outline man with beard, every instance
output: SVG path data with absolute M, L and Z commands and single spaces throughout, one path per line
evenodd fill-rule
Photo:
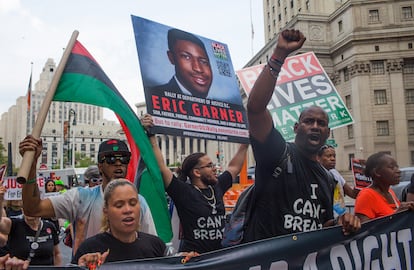
M 161 171 L 165 188 L 168 194 L 174 202 L 181 222 L 183 237 L 180 244 L 179 252 L 189 252 L 194 251 L 201 253 L 220 249 L 223 236 L 225 221 L 225 209 L 223 199 L 224 193 L 232 186 L 232 182 L 241 171 L 248 147 L 248 144 L 241 144 L 237 152 L 229 163 L 226 170 L 221 175 L 217 176 L 216 165 L 212 162 L 211 158 L 204 153 L 194 153 L 186 157 L 177 172 L 178 179 L 165 164 L 165 163 L 156 137 L 149 133 L 148 131 L 153 125 L 152 117 L 147 114 L 141 120 L 142 123 L 149 135 L 151 143 Z
M 347 234 L 360 228 L 360 222 L 358 218 L 347 213 L 341 216 L 335 221 L 333 217 L 332 201 L 333 195 L 333 179 L 317 160 L 317 153 L 328 137 L 330 132 L 328 114 L 321 108 L 314 105 L 303 110 L 294 126 L 295 138 L 294 143 L 287 143 L 280 133 L 274 128 L 272 118 L 267 106 L 274 91 L 277 78 L 286 57 L 295 50 L 301 48 L 306 39 L 299 30 L 285 30 L 279 34 L 277 45 L 273 54 L 257 79 L 249 95 L 247 107 L 251 143 L 256 162 L 255 179 L 255 187 L 252 213 L 245 232 L 243 242 L 248 242 L 293 233 L 310 231 L 336 224 L 342 224 L 344 233 Z
M 20 143 L 19 148 L 20 153 L 23 157 L 25 151 L 35 151 L 35 156 L 27 182 L 23 185 L 22 194 L 24 212 L 31 216 L 49 218 L 54 217 L 66 219 L 71 223 L 76 225 L 74 229 L 74 235 L 73 254 L 78 246 L 84 239 L 95 235 L 100 232 L 103 214 L 102 210 L 104 205 L 103 194 L 104 189 L 111 180 L 121 178 L 125 178 L 131 154 L 125 142 L 116 139 L 112 139 L 102 142 L 99 147 L 98 156 L 98 167 L 103 180 L 101 185 L 96 186 L 92 188 L 84 187 L 72 188 L 63 194 L 43 199 L 40 198 L 40 194 L 36 180 L 36 168 L 37 160 L 42 150 L 42 140 L 29 135 Z M 139 199 L 141 208 L 141 222 L 139 230 L 151 234 L 156 235 L 156 231 L 150 210 L 143 196 L 139 195 Z

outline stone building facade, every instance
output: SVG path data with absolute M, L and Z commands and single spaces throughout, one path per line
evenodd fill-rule
M 299 0 L 264 0 L 265 33 L 267 44 L 246 66 L 250 66 L 267 62 L 276 44 L 278 31 L 288 28 L 300 29 L 308 38 L 300 52 L 314 51 L 354 118 L 354 124 L 334 130 L 331 136 L 337 143 L 337 168 L 342 171 L 350 170 L 350 157 L 366 158 L 373 153 L 380 151 L 387 151 L 396 158 L 401 167 L 414 165 L 414 20 L 413 15 L 414 1 L 381 1 L 373 0 L 369 1 Z

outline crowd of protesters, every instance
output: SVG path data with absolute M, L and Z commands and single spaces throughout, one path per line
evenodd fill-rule
M 342 225 L 344 234 L 351 234 L 359 230 L 362 222 L 407 209 L 414 210 L 414 202 L 399 202 L 389 185 L 398 183 L 400 172 L 394 158 L 388 154 L 378 153 L 367 159 L 366 176 L 373 178 L 373 184 L 360 192 L 349 187 L 335 169 L 335 152 L 333 148 L 325 144 L 330 132 L 328 115 L 321 107 L 313 106 L 303 109 L 294 128 L 296 140 L 292 143 L 286 142 L 274 125 L 267 107 L 285 58 L 303 45 L 306 39 L 299 30 L 285 30 L 279 35 L 276 47 L 269 61 L 260 74 L 249 96 L 247 105 L 250 139 L 256 163 L 254 211 L 246 227 L 244 243 L 286 234 L 313 230 L 328 226 Z M 30 265 L 61 265 L 61 255 L 58 244 L 61 227 L 66 229 L 65 244 L 72 248 L 72 263 L 82 266 L 98 266 L 105 262 L 161 257 L 169 255 L 167 245 L 158 237 L 150 209 L 144 197 L 140 195 L 134 183 L 125 179 L 132 154 L 126 143 L 116 139 L 106 140 L 100 144 L 98 152 L 98 164 L 90 166 L 84 173 L 85 187 L 67 188 L 61 180 L 48 180 L 45 184 L 45 193 L 57 193 L 53 196 L 41 197 L 37 180 L 37 169 L 38 159 L 42 151 L 42 140 L 29 135 L 19 144 L 19 151 L 22 156 L 29 150 L 35 153 L 27 180 L 22 189 L 22 200 L 3 200 L 7 189 L 0 180 L 0 202 L 3 206 L 0 216 L 0 268 L 7 266 L 11 269 L 25 269 Z M 220 249 L 221 232 L 224 227 L 224 211 L 223 194 L 229 188 L 241 169 L 248 145 L 242 145 L 223 174 L 217 177 L 215 163 L 204 153 L 193 153 L 185 159 L 177 177 L 170 170 L 164 162 L 156 136 L 151 133 L 152 119 L 148 114 L 141 119 L 162 173 L 165 189 L 175 202 L 185 236 L 179 249 L 186 260 L 200 253 Z M 193 231 L 198 221 L 210 219 L 223 219 L 213 239 L 194 239 Z M 334 213 L 336 209 L 334 203 L 336 186 L 341 197 L 345 194 L 356 199 L 355 215 L 343 212 Z M 295 213 L 294 206 L 298 200 L 312 202 L 316 210 L 321 208 L 321 213 L 314 216 Z M 314 224 L 312 228 L 291 228 L 283 221 L 290 216 Z M 408 198 L 414 198 L 414 180 L 412 180 Z M 277 168 L 273 165 L 283 164 L 287 167 Z M 280 173 L 275 175 L 276 169 L 280 169 Z M 374 202 L 382 201 L 382 206 Z

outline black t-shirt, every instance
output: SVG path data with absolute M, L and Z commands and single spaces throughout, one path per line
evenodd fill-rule
M 227 170 L 219 176 L 217 184 L 211 188 L 197 190 L 193 185 L 185 183 L 178 179 L 174 176 L 166 191 L 175 204 L 182 228 L 183 234 L 183 238 L 179 250 L 188 252 L 193 251 L 200 253 L 216 250 L 221 248 L 221 241 L 223 237 L 225 222 L 225 209 L 223 199 L 223 195 L 232 186 L 232 175 Z M 213 191 L 215 199 L 215 207 L 212 207 L 214 200 L 209 201 L 204 197 L 211 197 Z
M 124 243 L 114 237 L 108 232 L 100 233 L 92 237 L 88 238 L 81 244 L 72 260 L 72 264 L 77 264 L 80 257 L 85 254 L 90 253 L 98 252 L 102 253 L 110 249 L 109 254 L 105 262 L 111 262 L 133 260 L 160 257 L 164 256 L 166 247 L 163 241 L 156 236 L 148 234 L 142 232 L 138 232 L 138 237 L 133 243 Z
M 7 244 L 9 249 L 10 255 L 18 257 L 19 259 L 26 260 L 29 256 L 30 248 L 34 240 L 36 233 L 24 220 L 23 218 L 11 218 L 12 224 Z M 35 254 L 30 263 L 30 265 L 54 265 L 54 246 L 59 244 L 58 234 L 55 225 L 46 220 L 42 220 L 42 227 L 37 242 L 39 246 L 34 250 Z
M 255 194 L 254 210 L 244 236 L 244 242 L 248 242 L 292 233 L 310 231 L 322 228 L 325 222 L 333 218 L 332 198 L 333 178 L 328 173 L 318 162 L 310 160 L 302 155 L 298 150 L 295 144 L 289 142 L 288 152 L 290 157 L 282 168 L 282 174 L 275 179 L 272 175 L 275 167 L 279 165 L 286 147 L 286 143 L 280 133 L 273 129 L 263 144 L 251 137 L 251 144 L 256 161 Z M 286 167 L 291 165 L 291 171 Z

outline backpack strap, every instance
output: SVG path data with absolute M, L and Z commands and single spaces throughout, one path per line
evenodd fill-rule
M 289 150 L 290 148 L 289 143 L 287 143 L 286 142 L 284 151 L 280 159 L 277 163 L 272 175 L 274 179 L 276 179 L 280 176 L 283 171 L 283 169 L 287 169 L 287 173 L 293 173 L 293 166 L 291 160 L 291 155 Z

